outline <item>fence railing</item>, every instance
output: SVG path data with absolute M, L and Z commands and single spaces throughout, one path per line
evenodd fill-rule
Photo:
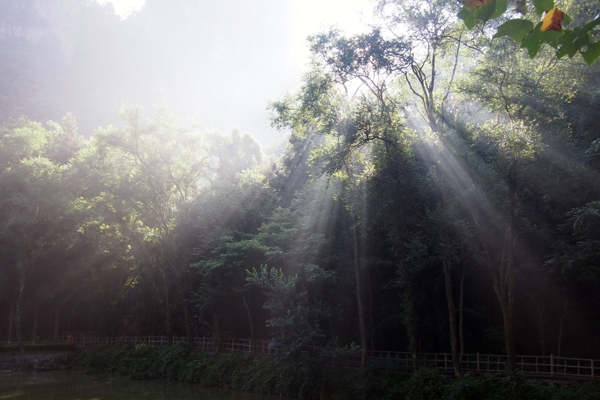
M 180 343 L 188 343 L 189 339 L 186 337 L 172 337 L 170 342 L 168 336 L 133 336 L 111 337 L 98 337 L 67 335 L 62 335 L 61 341 L 75 344 L 80 347 L 88 348 L 103 345 L 113 346 L 123 344 L 143 344 L 163 346 L 174 345 Z M 258 339 L 253 342 L 251 339 L 215 339 L 211 337 L 194 337 L 194 348 L 206 352 L 228 352 L 251 353 L 265 353 L 269 354 L 277 352 L 274 348 L 270 346 L 271 341 Z
M 526 376 L 542 378 L 572 378 L 586 380 L 592 380 L 600 377 L 600 360 L 550 356 L 517 356 L 517 366 Z M 194 337 L 194 349 L 205 352 L 226 352 L 272 354 L 277 352 L 269 340 L 258 339 L 254 341 L 250 339 L 218 339 L 210 337 Z M 170 342 L 168 336 L 133 336 L 111 337 L 93 337 L 77 335 L 63 335 L 60 340 L 70 343 L 74 343 L 80 347 L 93 347 L 101 345 L 112 346 L 122 344 L 144 344 L 165 346 L 181 343 L 188 343 L 188 337 L 172 337 Z M 460 364 L 462 372 L 485 373 L 494 373 L 506 371 L 508 363 L 507 355 L 477 354 L 464 354 L 460 356 Z M 452 355 L 448 353 L 417 353 L 417 365 L 430 367 L 446 372 L 453 371 Z M 382 351 L 368 351 L 368 359 L 386 361 L 408 368 L 412 367 L 412 355 L 408 352 Z M 331 362 L 351 365 L 360 365 L 360 353 L 337 358 Z
M 558 357 L 552 355 L 544 356 L 527 356 L 521 355 L 516 357 L 518 369 L 527 376 L 536 377 L 562 378 L 575 377 L 582 379 L 595 379 L 600 377 L 600 360 L 576 358 Z M 505 355 L 477 354 L 464 354 L 460 356 L 461 372 L 486 373 L 493 373 L 506 371 L 509 358 Z M 452 355 L 448 353 L 417 353 L 417 364 L 434 368 L 445 371 L 453 371 Z M 412 366 L 412 358 L 411 353 L 386 351 L 369 351 L 369 359 L 388 359 L 407 367 Z

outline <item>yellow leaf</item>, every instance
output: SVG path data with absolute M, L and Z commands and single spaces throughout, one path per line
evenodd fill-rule
M 562 31 L 561 23 L 563 19 L 563 12 L 557 8 L 553 8 L 552 10 L 546 12 L 541 25 L 540 29 L 543 33 L 549 30 Z

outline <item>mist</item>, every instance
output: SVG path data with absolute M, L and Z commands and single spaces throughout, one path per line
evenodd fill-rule
M 137 8 L 127 8 L 127 2 L 83 2 L 76 0 L 66 0 L 59 2 L 7 1 L 2 2 L 0 32 L 7 60 L 14 51 L 26 59 L 27 66 L 13 64 L 4 66 L 4 75 L 12 79 L 4 93 L 22 92 L 11 85 L 28 85 L 39 93 L 38 98 L 30 98 L 24 93 L 12 97 L 10 103 L 0 107 L 0 120 L 25 114 L 43 121 L 61 119 L 68 111 L 76 117 L 82 134 L 88 138 L 94 129 L 110 123 L 118 124 L 117 112 L 124 104 L 144 106 L 149 115 L 156 105 L 167 105 L 183 118 L 191 118 L 207 127 L 227 132 L 235 126 L 254 135 L 264 145 L 283 136 L 271 128 L 266 109 L 269 102 L 282 95 L 286 90 L 295 91 L 309 62 L 309 54 L 306 36 L 325 26 L 334 25 L 351 29 L 357 26 L 361 8 L 371 13 L 368 2 L 345 5 L 338 1 L 329 3 L 267 0 L 247 1 L 238 0 L 218 1 L 173 1 L 151 0 L 136 3 Z

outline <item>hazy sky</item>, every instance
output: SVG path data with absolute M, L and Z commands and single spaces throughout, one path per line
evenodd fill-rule
M 309 53 L 306 42 L 306 37 L 334 25 L 348 33 L 357 33 L 371 22 L 373 4 L 370 0 L 252 0 L 188 0 L 200 9 L 210 9 L 212 14 L 208 18 L 218 18 L 217 26 L 222 27 L 222 32 L 215 32 L 211 27 L 211 34 L 222 46 L 222 51 L 202 55 L 213 60 L 222 58 L 224 66 L 210 69 L 208 80 L 200 90 L 182 95 L 172 95 L 164 100 L 168 104 L 185 98 L 185 107 L 175 105 L 176 112 L 185 114 L 210 126 L 227 132 L 235 125 L 243 131 L 253 133 L 264 145 L 282 135 L 270 129 L 265 109 L 268 102 L 298 88 L 302 74 L 307 65 Z M 145 0 L 112 0 L 115 12 L 123 18 L 144 7 Z M 201 25 L 203 16 L 197 16 L 197 23 Z M 102 4 L 108 0 L 96 0 Z M 237 61 L 232 65 L 232 59 Z

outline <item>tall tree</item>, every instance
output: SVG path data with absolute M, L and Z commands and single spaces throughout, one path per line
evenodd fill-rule
M 178 248 L 186 239 L 179 237 L 175 226 L 177 213 L 200 194 L 213 175 L 214 160 L 210 151 L 209 141 L 196 127 L 186 128 L 178 126 L 176 119 L 169 110 L 159 110 L 155 120 L 145 124 L 141 121 L 141 108 L 124 108 L 120 114 L 126 126 L 122 129 L 111 127 L 97 131 L 94 139 L 97 144 L 97 153 L 94 157 L 100 173 L 112 175 L 104 182 L 109 186 L 100 191 L 100 197 L 108 195 L 109 208 L 116 217 L 116 223 L 122 226 L 123 232 L 131 237 L 145 259 L 143 264 L 159 269 L 163 293 L 165 314 L 165 328 L 168 336 L 172 336 L 172 299 L 171 276 L 175 284 L 184 295 L 189 292 L 183 286 L 187 277 L 186 251 L 192 251 Z M 191 319 L 188 301 L 183 301 L 182 307 L 187 321 Z M 192 326 L 187 323 L 189 334 Z
M 73 241 L 78 222 L 76 201 L 76 193 L 69 184 L 67 178 L 68 166 L 61 166 L 48 158 L 53 139 L 62 131 L 56 124 L 55 136 L 40 124 L 22 119 L 18 119 L 0 130 L 0 157 L 3 161 L 0 167 L 1 194 L 0 208 L 1 222 L 0 233 L 16 254 L 14 260 L 18 272 L 16 308 L 15 313 L 16 322 L 15 327 L 20 349 L 23 351 L 22 327 L 23 301 L 26 288 L 40 266 L 63 241 Z

